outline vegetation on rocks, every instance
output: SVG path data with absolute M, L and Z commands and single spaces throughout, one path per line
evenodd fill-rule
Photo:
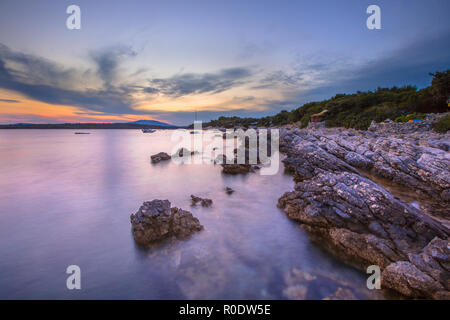
M 434 128 L 434 130 L 441 133 L 446 133 L 449 129 L 450 131 L 450 114 L 441 118 L 437 123 Z

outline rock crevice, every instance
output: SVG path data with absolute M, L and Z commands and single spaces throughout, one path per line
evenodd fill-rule
M 449 136 L 430 133 L 421 133 L 417 136 L 399 137 L 389 137 L 379 133 L 340 129 L 301 130 L 295 129 L 282 129 L 280 147 L 287 156 L 284 160 L 285 167 L 293 173 L 296 185 L 294 190 L 285 194 L 279 199 L 278 204 L 290 218 L 300 222 L 311 235 L 329 250 L 343 259 L 364 269 L 373 264 L 382 267 L 382 285 L 411 297 L 449 299 L 450 252 L 449 230 L 445 225 L 429 216 L 430 213 L 443 218 L 449 217 L 448 207 L 448 196 L 450 184 L 450 155 L 445 149 L 445 141 Z M 440 210 L 425 213 L 396 197 L 384 188 L 366 177 L 359 169 L 367 170 L 376 175 L 391 179 L 395 182 L 412 188 L 434 200 Z
M 141 245 L 148 245 L 172 237 L 179 239 L 185 239 L 194 233 L 203 229 L 198 219 L 189 212 L 172 206 L 168 200 L 154 200 L 145 202 L 143 204 L 136 213 L 131 215 L 130 218 L 134 240 Z

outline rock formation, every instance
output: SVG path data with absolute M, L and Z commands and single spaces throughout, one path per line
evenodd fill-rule
M 194 233 L 203 229 L 198 219 L 193 216 L 190 212 L 175 207 L 171 207 L 169 200 L 154 200 L 145 202 L 143 204 L 136 213 L 130 216 L 133 236 L 136 242 L 141 245 L 149 245 L 153 243 L 170 237 L 174 237 L 178 239 L 183 239 L 188 237 Z
M 410 297 L 444 299 L 450 298 L 450 231 L 443 223 L 430 217 L 434 215 L 444 220 L 450 218 L 449 208 L 450 176 L 450 155 L 448 151 L 449 136 L 430 132 L 419 132 L 405 136 L 343 129 L 301 130 L 293 128 L 281 130 L 280 148 L 288 156 L 284 159 L 285 167 L 293 173 L 296 183 L 295 190 L 284 194 L 279 200 L 279 205 L 289 217 L 300 222 L 314 238 L 336 255 L 364 269 L 371 265 L 378 265 L 382 270 L 382 287 L 392 289 Z M 415 190 L 421 196 L 433 199 L 435 205 L 426 214 L 404 202 L 362 174 L 361 170 L 367 171 Z
M 222 168 L 222 172 L 225 174 L 244 174 L 248 173 L 253 172 L 259 167 L 253 165 L 245 164 L 221 164 Z
M 204 207 L 208 207 L 212 205 L 213 201 L 211 199 L 198 197 L 194 195 L 191 195 L 191 200 L 193 205 L 195 205 L 200 202 L 201 206 Z

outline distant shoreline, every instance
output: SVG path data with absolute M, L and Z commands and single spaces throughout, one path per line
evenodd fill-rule
M 167 129 L 171 130 L 173 129 L 186 128 L 179 126 L 168 126 L 148 125 L 125 123 L 68 123 L 64 124 L 18 124 L 4 125 L 0 125 L 0 129 L 138 129 L 136 130 L 145 129 Z

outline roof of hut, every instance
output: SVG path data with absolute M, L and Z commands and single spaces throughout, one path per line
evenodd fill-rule
M 319 113 L 317 113 L 310 116 L 312 117 L 317 117 L 325 115 L 326 111 L 327 112 L 329 111 L 326 109 L 324 110 Z

